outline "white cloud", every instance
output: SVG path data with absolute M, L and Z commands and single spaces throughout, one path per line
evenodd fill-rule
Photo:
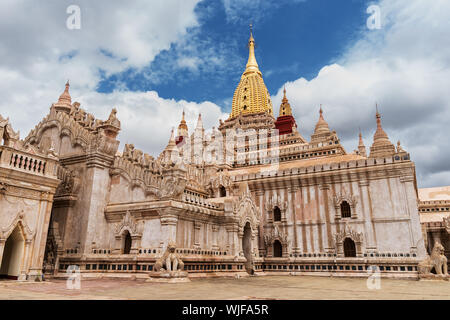
M 101 109 L 104 114 L 109 113 L 104 109 L 109 102 L 108 110 L 116 105 L 133 123 L 124 123 L 124 127 L 137 128 L 136 124 L 142 125 L 140 116 L 149 114 L 148 125 L 159 124 L 163 133 L 169 132 L 169 124 L 162 118 L 154 119 L 155 114 L 150 111 L 141 110 L 132 117 L 133 107 L 144 108 L 140 102 L 147 101 L 143 96 L 152 94 L 128 93 L 96 94 L 95 90 L 101 78 L 100 70 L 107 75 L 133 68 L 139 69 L 150 64 L 159 53 L 185 37 L 188 29 L 198 25 L 197 19 L 194 9 L 199 0 L 168 0 L 103 1 L 78 0 L 76 4 L 81 8 L 81 30 L 69 30 L 66 26 L 66 21 L 69 16 L 66 12 L 67 7 L 74 3 L 67 1 L 35 1 L 5 0 L 0 2 L 0 95 L 0 114 L 10 117 L 14 128 L 21 130 L 23 136 L 45 116 L 51 103 L 56 101 L 63 89 L 67 79 L 71 79 L 71 92 L 75 93 L 74 98 L 83 97 L 86 101 L 86 107 L 97 116 Z M 177 117 L 182 113 L 174 111 L 187 103 L 182 102 L 164 101 L 159 98 L 158 102 L 161 108 L 169 108 Z M 142 147 L 154 148 L 147 141 Z M 192 107 L 202 110 L 203 103 Z
M 116 107 L 121 124 L 121 131 L 118 138 L 121 142 L 121 149 L 125 143 L 133 143 L 135 147 L 156 156 L 162 151 L 169 141 L 171 128 L 177 129 L 183 110 L 185 111 L 185 118 L 191 134 L 197 123 L 198 115 L 201 112 L 203 122 L 205 129 L 217 125 L 219 118 L 225 119 L 228 115 L 221 112 L 220 107 L 210 102 L 197 103 L 184 101 L 184 100 L 177 101 L 173 99 L 162 99 L 155 91 L 141 92 L 117 91 L 108 94 L 104 94 L 95 92 L 90 92 L 75 99 L 81 103 L 81 107 L 89 110 L 88 106 L 95 106 L 96 115 L 102 119 L 107 119 L 112 106 Z
M 76 1 L 81 9 L 81 30 L 67 30 L 66 25 L 68 1 L 46 1 L 34 2 L 15 0 L 3 0 L 0 5 L 0 114 L 11 117 L 14 128 L 21 130 L 23 136 L 45 116 L 51 103 L 56 101 L 67 79 L 71 79 L 71 95 L 98 118 L 106 118 L 112 107 L 117 107 L 122 126 L 119 138 L 123 143 L 130 142 L 147 152 L 157 155 L 167 143 L 171 126 L 177 126 L 183 107 L 186 111 L 190 129 L 195 125 L 198 111 L 204 113 L 205 128 L 216 125 L 219 117 L 226 117 L 214 103 L 193 103 L 160 98 L 156 92 L 126 92 L 123 87 L 109 94 L 95 93 L 100 77 L 100 69 L 107 74 L 124 71 L 131 67 L 138 70 L 150 64 L 158 54 L 173 47 L 179 49 L 174 55 L 177 66 L 199 73 L 206 67 L 211 72 L 226 72 L 230 67 L 229 60 L 239 63 L 240 59 L 224 59 L 235 55 L 238 44 L 231 43 L 231 49 L 211 46 L 207 38 L 193 46 L 189 39 L 202 40 L 195 32 L 186 33 L 188 29 L 199 25 L 194 10 L 197 0 L 146 1 L 137 0 L 132 3 L 121 1 Z M 362 30 L 360 39 L 341 56 L 334 65 L 325 66 L 315 78 L 309 81 L 302 78 L 286 84 L 289 98 L 302 133 L 307 137 L 312 133 L 316 121 L 319 104 L 323 104 L 326 118 L 332 128 L 336 130 L 350 153 L 356 146 L 358 127 L 362 128 L 367 148 L 371 143 L 375 128 L 374 105 L 377 101 L 383 116 L 383 125 L 394 144 L 398 139 L 416 162 L 419 186 L 450 184 L 450 145 L 448 123 L 450 115 L 450 91 L 447 84 L 450 78 L 450 3 L 444 0 L 424 1 L 380 1 L 382 17 L 382 30 Z M 263 12 L 273 4 L 266 1 L 223 0 L 228 20 L 242 22 L 250 12 Z M 281 88 L 274 98 L 274 105 L 279 105 L 281 98 Z M 229 50 L 225 56 L 216 53 Z
M 287 93 L 301 132 L 308 137 L 312 132 L 318 117 L 319 104 L 323 104 L 326 119 L 333 130 L 335 128 L 349 153 L 357 147 L 358 126 L 362 128 L 366 146 L 370 147 L 375 129 L 375 103 L 377 102 L 382 115 L 382 124 L 394 145 L 399 139 L 416 164 L 419 186 L 430 186 L 450 183 L 450 146 L 448 120 L 450 116 L 450 91 L 448 87 L 450 76 L 450 19 L 450 1 L 413 1 L 400 0 L 396 1 L 380 1 L 379 5 L 382 13 L 382 30 L 364 30 L 361 34 L 361 38 L 338 59 L 337 63 L 323 67 L 315 78 L 308 81 L 303 78 L 286 83 Z M 276 106 L 281 102 L 282 87 L 273 99 Z

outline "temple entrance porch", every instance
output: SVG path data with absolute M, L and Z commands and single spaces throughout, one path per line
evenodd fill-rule
M 5 242 L 4 246 L 0 269 L 0 278 L 4 278 L 17 280 L 19 276 L 21 264 L 23 259 L 23 255 L 25 244 L 25 240 L 19 227 L 17 226 L 9 236 Z

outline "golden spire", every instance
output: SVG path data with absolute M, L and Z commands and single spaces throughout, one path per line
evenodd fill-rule
M 284 91 L 283 89 L 284 94 L 280 108 L 279 116 L 285 116 L 292 115 L 292 110 L 288 100 L 286 96 L 286 89 L 284 86 Z
M 251 27 L 250 28 L 250 37 L 248 42 L 249 52 L 248 62 L 247 63 L 246 68 L 241 77 L 241 79 L 234 93 L 230 118 L 234 118 L 240 115 L 249 114 L 266 113 L 273 116 L 272 102 L 268 91 L 265 85 L 255 57 L 255 40 L 254 40 Z
M 260 71 L 256 60 L 255 53 L 255 41 L 252 34 L 252 24 L 250 24 L 250 37 L 248 42 L 249 54 L 248 60 L 244 74 L 248 73 L 249 72 L 256 72 L 260 73 Z
M 182 116 L 182 120 L 181 120 L 179 125 L 178 128 L 178 136 L 187 136 L 188 134 L 188 128 L 185 119 L 185 111 L 183 110 Z

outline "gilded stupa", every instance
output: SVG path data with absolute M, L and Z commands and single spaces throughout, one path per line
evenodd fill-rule
M 250 30 L 250 37 L 248 42 L 249 54 L 248 60 L 245 71 L 243 73 L 240 81 L 234 93 L 232 105 L 232 111 L 230 115 L 230 119 L 234 118 L 241 114 L 253 114 L 265 112 L 273 116 L 273 110 L 271 98 L 265 84 L 255 56 L 255 41 L 252 34 L 252 30 Z

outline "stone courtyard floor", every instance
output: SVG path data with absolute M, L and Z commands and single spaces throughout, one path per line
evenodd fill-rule
M 381 288 L 371 290 L 367 288 L 366 279 L 299 276 L 262 276 L 236 279 L 216 278 L 193 279 L 190 283 L 167 284 L 161 283 L 147 283 L 143 281 L 107 279 L 81 280 L 81 290 L 74 289 L 70 290 L 66 288 L 66 280 L 52 280 L 39 283 L 28 282 L 0 281 L 0 299 L 43 299 L 47 300 L 60 299 L 147 299 L 155 300 L 184 299 L 194 300 L 201 299 L 227 299 L 245 300 L 268 299 L 388 299 L 450 299 L 450 281 L 424 281 L 381 279 Z

